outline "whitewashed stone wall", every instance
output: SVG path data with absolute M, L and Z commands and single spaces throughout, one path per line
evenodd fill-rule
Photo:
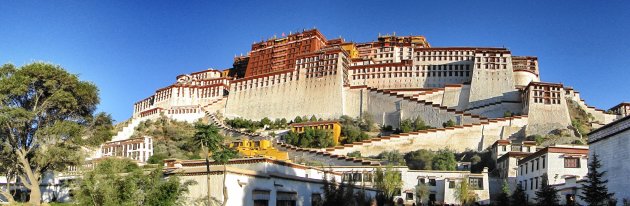
M 594 153 L 598 155 L 602 165 L 599 171 L 606 171 L 607 173 L 602 177 L 608 181 L 607 185 L 609 192 L 613 192 L 620 203 L 623 198 L 630 199 L 630 191 L 628 191 L 628 180 L 630 180 L 630 166 L 627 162 L 630 157 L 630 130 L 623 130 L 630 127 L 630 121 L 626 120 L 621 123 L 597 133 L 589 135 L 590 141 L 601 138 L 601 135 L 610 135 L 614 132 L 623 131 L 619 133 L 602 140 L 589 144 L 590 149 L 589 154 L 592 160 Z
M 504 116 L 504 112 L 508 111 L 512 113 L 513 114 L 520 114 L 523 112 L 522 109 L 523 107 L 521 103 L 509 102 L 500 102 L 502 103 L 494 104 L 477 108 L 473 108 L 472 110 L 468 110 L 465 112 L 478 115 L 490 118 L 499 118 Z
M 470 123 L 478 123 L 479 119 L 475 119 L 468 116 L 460 115 L 453 112 L 449 112 L 445 109 L 441 109 L 437 106 L 428 105 L 409 98 L 402 98 L 394 94 L 389 94 L 379 91 L 369 90 L 367 97 L 367 112 L 373 116 L 376 122 L 380 125 L 390 125 L 397 129 L 400 125 L 400 121 L 405 119 L 420 118 L 428 125 L 435 127 L 442 127 L 442 123 L 451 120 L 455 121 L 457 124 Z
M 502 97 L 509 93 L 516 91 L 513 78 L 514 78 L 512 65 L 512 61 L 509 54 L 503 54 L 507 60 L 505 69 L 501 68 L 497 69 L 488 69 L 475 67 L 472 73 L 471 87 L 468 102 L 469 103 L 468 108 L 480 106 L 495 102 L 503 101 L 506 98 Z M 485 58 L 484 53 L 476 53 L 474 58 L 479 58 L 483 60 Z M 485 62 L 481 61 L 475 61 L 475 64 L 479 63 L 482 67 Z
M 309 116 L 314 115 L 320 118 L 337 118 L 344 114 L 344 107 L 342 99 L 343 95 L 343 85 L 339 75 L 332 75 L 319 78 L 301 78 L 296 80 L 278 84 L 238 91 L 232 86 L 226 108 L 226 117 L 241 117 L 247 119 L 257 120 L 267 117 L 271 119 L 280 118 L 292 119 L 298 116 Z
M 506 139 L 512 135 L 516 135 L 520 134 L 527 123 L 527 117 L 520 117 L 511 119 L 491 122 L 486 124 L 476 124 L 453 128 L 446 129 L 430 130 L 422 132 L 410 133 L 380 138 L 380 141 L 373 140 L 368 142 L 357 143 L 350 146 L 345 146 L 337 147 L 333 150 L 329 150 L 330 154 L 345 155 L 351 152 L 358 151 L 364 156 L 375 156 L 384 151 L 396 150 L 402 153 L 405 153 L 422 149 L 436 150 L 444 148 L 448 148 L 458 152 L 462 152 L 468 149 L 476 151 L 480 151 L 490 146 L 497 140 L 502 139 Z

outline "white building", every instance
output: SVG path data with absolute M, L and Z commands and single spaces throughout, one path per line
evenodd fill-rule
M 547 175 L 548 184 L 553 185 L 565 183 L 565 178 L 574 177 L 581 180 L 588 172 L 587 164 L 588 146 L 560 145 L 546 147 L 518 161 L 519 166 L 517 179 L 518 183 L 522 186 L 526 193 L 529 202 L 534 202 L 536 197 L 535 192 L 541 187 L 543 175 Z
M 500 178 L 506 180 L 509 186 L 511 191 L 514 191 L 518 183 L 517 178 L 517 172 L 519 168 L 518 161 L 534 153 L 537 149 L 536 142 L 532 141 L 524 141 L 519 144 L 514 144 L 509 140 L 499 140 L 494 143 L 492 147 L 493 157 L 496 162 L 496 168 L 498 171 Z
M 124 140 L 107 142 L 102 145 L 99 152 L 98 151 L 95 158 L 108 157 L 124 157 L 132 159 L 142 163 L 146 163 L 149 157 L 153 155 L 153 138 L 149 136 L 145 136 L 141 138 L 128 139 Z
M 614 197 L 620 202 L 625 198 L 630 200 L 630 191 L 628 191 L 628 187 L 630 180 L 630 166 L 627 162 L 630 157 L 630 115 L 621 119 L 606 125 L 596 130 L 592 131 L 589 135 L 590 156 L 597 154 L 601 161 L 602 167 L 598 170 L 607 172 L 602 178 L 608 180 L 607 187 L 610 193 L 615 193 Z
M 429 189 L 429 194 L 428 199 L 423 200 L 424 205 L 431 201 L 435 204 L 459 204 L 454 194 L 457 185 L 462 181 L 469 181 L 469 184 L 473 187 L 478 199 L 478 203 L 483 204 L 490 204 L 488 174 L 487 169 L 480 173 L 472 173 L 469 171 L 449 171 L 427 170 L 411 170 L 406 166 L 395 166 L 394 169 L 400 172 L 403 183 L 403 186 L 400 191 L 400 195 L 395 197 L 394 200 L 397 203 L 403 203 L 407 206 L 417 202 L 416 187 L 422 184 L 426 184 Z M 356 185 L 364 185 L 369 187 L 374 185 L 374 180 L 373 175 L 379 166 L 330 166 L 329 168 L 336 172 L 342 173 L 345 179 L 353 178 Z
M 579 179 L 575 177 L 567 177 L 564 183 L 553 185 L 553 186 L 558 192 L 558 197 L 560 198 L 561 204 L 570 205 L 588 205 L 582 199 L 578 196 L 583 194 L 581 188 L 584 183 L 585 179 Z
M 231 159 L 227 164 L 227 172 L 225 182 L 229 195 L 227 205 L 233 206 L 244 205 L 286 205 L 307 206 L 314 205 L 323 199 L 323 177 L 334 178 L 337 183 L 341 181 L 340 173 L 333 172 L 297 164 L 265 158 Z M 197 184 L 189 187 L 190 191 L 187 202 L 192 205 L 206 200 L 208 188 L 205 161 L 201 160 L 166 160 L 165 163 L 167 176 L 177 175 L 181 181 L 195 180 Z M 210 188 L 212 198 L 222 201 L 223 166 L 212 161 L 210 169 Z M 369 188 L 364 188 L 370 198 L 376 197 L 376 190 Z

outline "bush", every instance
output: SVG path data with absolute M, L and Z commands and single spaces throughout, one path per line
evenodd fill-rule
M 329 147 L 334 145 L 332 134 L 330 130 L 317 129 L 305 128 L 305 131 L 299 134 L 292 131 L 290 131 L 286 134 L 283 137 L 288 144 L 294 145 L 299 147 L 314 148 L 324 148 Z
M 505 111 L 503 115 L 503 117 L 512 117 L 513 115 L 514 114 L 510 111 Z
M 393 165 L 401 165 L 405 164 L 405 160 L 403 155 L 399 152 L 397 150 L 394 150 L 390 151 L 385 151 L 380 153 L 376 158 L 383 160 Z
M 355 151 L 353 152 L 347 153 L 347 156 L 350 157 L 358 157 L 360 158 L 361 156 L 361 152 L 359 151 Z
M 444 125 L 442 126 L 446 128 L 447 127 L 452 127 L 456 126 L 456 123 L 452 120 L 449 119 L 449 120 L 445 122 L 441 125 Z

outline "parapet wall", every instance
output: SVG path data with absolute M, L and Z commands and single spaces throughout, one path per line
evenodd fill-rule
M 438 129 L 434 129 L 375 138 L 351 144 L 326 149 L 330 154 L 345 155 L 348 153 L 357 151 L 361 152 L 362 156 L 375 156 L 384 151 L 396 150 L 402 153 L 405 153 L 422 149 L 437 150 L 443 148 L 448 148 L 457 152 L 462 152 L 468 150 L 480 151 L 490 146 L 497 140 L 520 137 L 524 136 L 524 128 L 528 123 L 526 115 L 516 117 L 494 119 L 481 123 Z

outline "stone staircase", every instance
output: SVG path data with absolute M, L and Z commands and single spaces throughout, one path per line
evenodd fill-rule
M 135 130 L 136 126 L 137 126 L 142 122 L 148 119 L 148 118 L 144 117 L 146 118 L 135 118 L 131 119 L 130 123 L 124 127 L 118 132 L 113 136 L 111 141 L 117 141 L 129 139 L 133 134 Z

